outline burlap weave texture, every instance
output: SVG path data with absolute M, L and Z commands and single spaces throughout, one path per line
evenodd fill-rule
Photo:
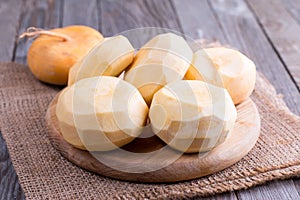
M 258 75 L 255 91 L 251 97 L 257 105 L 261 118 L 261 134 L 257 143 L 250 153 L 239 162 L 232 166 L 216 174 L 190 181 L 170 184 L 141 184 L 115 180 L 95 175 L 76 166 L 64 159 L 52 146 L 47 137 L 44 118 L 48 105 L 59 89 L 39 82 L 33 77 L 26 66 L 14 63 L 0 63 L 0 128 L 9 150 L 12 161 L 27 199 L 107 199 L 118 198 L 122 199 L 159 198 L 186 198 L 207 195 L 246 188 L 275 179 L 292 177 L 300 174 L 300 118 L 292 114 L 287 108 L 281 98 L 277 96 L 272 85 L 265 80 L 262 75 Z

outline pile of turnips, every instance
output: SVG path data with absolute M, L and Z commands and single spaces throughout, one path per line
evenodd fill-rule
M 59 85 L 67 85 L 59 95 L 56 110 L 60 130 L 65 140 L 72 145 L 83 150 L 96 151 L 109 151 L 123 146 L 129 143 L 141 134 L 145 126 L 150 123 L 153 131 L 156 135 L 172 148 L 187 153 L 206 152 L 223 142 L 230 131 L 232 131 L 237 117 L 236 105 L 248 99 L 254 88 L 256 76 L 255 64 L 248 58 L 237 50 L 221 47 L 203 49 L 193 52 L 186 41 L 181 37 L 172 33 L 160 34 L 148 41 L 136 54 L 130 42 L 126 37 L 121 35 L 105 38 L 98 31 L 86 26 L 70 26 L 51 30 L 32 29 L 21 36 L 37 37 L 31 46 L 28 53 L 28 65 L 33 74 L 40 80 L 44 82 Z M 120 77 L 123 72 L 124 76 Z

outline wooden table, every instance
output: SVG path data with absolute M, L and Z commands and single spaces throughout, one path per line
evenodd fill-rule
M 91 0 L 87 1 L 79 0 L 0 0 L 0 61 L 14 61 L 26 64 L 26 54 L 28 47 L 28 42 L 17 42 L 18 35 L 30 26 L 42 27 L 46 29 L 74 24 L 85 24 L 100 30 L 106 37 L 130 29 L 140 27 L 151 26 L 169 28 L 183 33 L 193 38 L 205 38 L 211 41 L 218 40 L 236 47 L 253 59 L 257 65 L 258 70 L 264 73 L 267 78 L 273 83 L 279 93 L 282 93 L 287 104 L 294 113 L 300 115 L 300 0 L 184 0 Z M 210 199 L 300 199 L 300 179 L 295 178 L 288 180 L 271 182 L 251 189 L 227 193 L 206 198 Z M 13 168 L 5 142 L 0 134 L 0 199 L 24 199 L 24 195 L 18 181 L 16 173 Z

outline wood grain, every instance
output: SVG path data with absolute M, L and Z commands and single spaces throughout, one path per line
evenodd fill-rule
M 145 0 L 141 1 L 129 0 L 125 1 L 107 0 L 101 0 L 99 5 L 100 21 L 101 26 L 100 28 L 105 36 L 111 36 L 121 32 L 126 31 L 130 29 L 144 27 L 157 27 L 168 28 L 182 32 L 181 27 L 177 20 L 177 16 L 173 9 L 171 2 L 168 0 L 160 1 L 162 0 Z
M 284 95 L 284 99 L 290 109 L 296 114 L 300 114 L 300 109 L 299 104 L 300 94 L 296 86 L 291 79 L 285 67 L 269 42 L 268 39 L 259 25 L 255 17 L 243 0 L 238 0 L 236 5 L 227 7 L 222 4 L 223 1 L 215 0 L 210 1 L 211 7 L 214 11 L 217 17 L 221 27 L 227 37 L 228 44 L 239 49 L 251 58 L 256 64 L 258 70 L 262 72 L 275 87 L 278 92 Z
M 238 117 L 233 130 L 228 135 L 226 140 L 212 150 L 199 156 L 199 154 L 182 154 L 168 147 L 160 140 L 155 136 L 147 138 L 138 138 L 121 149 L 117 149 L 113 151 L 103 152 L 95 152 L 91 154 L 87 151 L 80 150 L 67 143 L 63 138 L 59 129 L 58 120 L 55 113 L 58 94 L 50 104 L 46 116 L 47 131 L 51 142 L 56 149 L 67 159 L 77 165 L 83 168 L 101 175 L 118 179 L 141 182 L 173 182 L 193 179 L 211 174 L 227 168 L 238 161 L 248 153 L 254 146 L 260 134 L 260 120 L 258 111 L 254 103 L 249 99 L 237 106 Z M 153 152 L 152 155 L 140 153 L 148 153 Z M 108 166 L 117 166 L 117 168 L 111 168 Z M 134 154 L 128 152 L 138 153 Z
M 202 200 L 236 200 L 238 199 L 235 193 L 236 192 L 229 192 L 225 193 L 219 194 L 212 196 L 210 196 L 205 198 L 201 198 L 201 199 Z M 195 198 L 195 200 L 199 200 L 200 198 Z
M 225 36 L 219 26 L 217 20 L 209 6 L 207 1 L 202 1 L 187 0 L 183 4 L 181 0 L 173 0 L 173 2 L 175 9 L 178 14 L 178 18 L 183 30 L 184 34 L 194 39 L 204 39 L 204 38 L 210 42 L 219 41 L 225 45 L 226 41 Z
M 263 28 L 267 34 L 271 42 L 279 54 L 288 70 L 291 73 L 292 77 L 298 86 L 298 89 L 300 89 L 300 39 L 299 35 L 300 31 L 300 26 L 298 23 L 288 11 L 285 6 L 282 0 L 266 0 L 262 1 L 258 0 L 247 0 L 252 9 L 255 13 L 259 22 L 261 23 Z M 298 102 L 300 105 L 300 100 Z M 268 9 L 264 8 L 268 7 Z
M 280 181 L 276 180 L 277 181 L 274 181 L 258 187 L 255 187 L 249 190 L 243 190 L 238 192 L 238 197 L 239 199 L 248 200 L 256 200 L 258 196 L 261 199 L 289 199 L 293 200 L 296 199 L 300 199 L 294 184 L 292 180 L 284 180 Z
M 5 142 L 0 132 L 0 199 L 2 200 L 9 199 L 25 199 L 24 194 L 20 185 L 18 181 L 18 178 L 10 159 L 8 150 Z
M 297 191 L 299 196 L 300 196 L 300 179 L 298 178 L 299 179 L 296 178 L 294 179 L 293 180 L 293 181 L 295 185 L 295 187 Z
M 284 6 L 293 17 L 300 25 L 300 1 L 298 0 L 283 0 Z
M 15 42 L 18 34 L 19 20 L 21 13 L 22 2 L 18 0 L 8 0 L 4 1 L 1 1 L 0 8 L 0 28 L 1 32 L 0 37 L 0 60 L 3 61 L 11 61 L 13 58 L 14 50 L 15 46 Z
M 20 33 L 24 32 L 28 27 L 36 27 L 40 28 L 49 29 L 59 27 L 61 18 L 60 13 L 61 6 L 62 6 L 61 1 L 45 0 L 28 0 L 23 8 L 23 12 L 19 30 Z M 32 39 L 24 39 L 19 41 L 16 50 L 15 61 L 19 63 L 26 64 L 27 60 L 26 58 L 28 50 L 32 42 Z
M 98 17 L 97 0 L 89 0 L 87 4 L 81 1 L 83 0 L 64 0 L 62 26 L 75 25 L 85 25 L 98 29 Z

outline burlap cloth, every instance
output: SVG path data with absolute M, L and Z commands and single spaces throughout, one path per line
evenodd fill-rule
M 48 105 L 59 89 L 39 82 L 33 77 L 26 66 L 14 63 L 1 63 L 0 68 L 0 125 L 3 136 L 6 141 L 12 161 L 27 199 L 111 199 L 115 198 L 126 199 L 135 199 L 147 198 L 151 199 L 162 198 L 188 198 L 198 196 L 210 195 L 227 191 L 243 189 L 274 179 L 293 177 L 300 174 L 300 118 L 292 114 L 287 108 L 281 98 L 277 96 L 273 87 L 259 74 L 255 90 L 252 97 L 258 107 L 261 118 L 261 135 L 256 145 L 250 153 L 239 162 L 227 169 L 213 175 L 190 181 L 172 184 L 141 184 L 115 180 L 95 175 L 80 168 L 67 161 L 53 148 L 48 139 L 45 129 L 45 113 Z

